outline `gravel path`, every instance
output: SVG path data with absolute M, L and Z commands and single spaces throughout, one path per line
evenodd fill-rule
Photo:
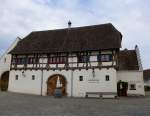
M 101 99 L 87 98 L 89 99 L 83 98 L 55 98 L 47 96 L 45 97 L 33 95 L 28 95 L 20 94 L 5 92 L 0 92 L 0 116 L 150 116 L 150 96 L 144 97 L 133 97 L 114 99 Z

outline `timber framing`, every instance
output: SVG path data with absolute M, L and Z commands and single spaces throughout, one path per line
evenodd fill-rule
M 118 67 L 117 61 L 118 51 L 119 50 L 115 50 L 111 49 L 113 50 L 95 51 L 87 51 L 83 52 L 65 53 L 57 53 L 49 54 L 51 53 L 45 54 L 35 54 L 23 55 L 25 54 L 19 55 L 14 54 L 12 55 L 11 70 L 28 70 L 26 69 L 33 70 L 37 70 L 41 69 L 46 70 L 75 70 L 80 69 L 78 70 L 84 69 L 89 70 L 87 69 L 92 69 L 99 68 L 97 69 L 106 68 L 114 68 Z M 104 55 L 111 55 L 112 59 L 111 61 L 102 61 L 98 61 L 98 54 L 99 56 Z M 64 60 L 66 61 L 62 62 L 57 61 L 53 63 L 49 63 L 49 61 L 47 61 L 51 58 L 52 59 L 58 60 L 62 57 L 66 59 Z M 79 56 L 83 56 L 87 59 L 82 59 L 85 60 L 81 62 L 81 61 L 79 62 L 78 58 Z M 19 64 L 17 61 L 18 58 L 23 58 L 24 62 Z M 31 56 L 33 61 L 34 60 L 32 64 L 28 64 L 28 60 Z M 94 60 L 90 60 L 91 57 L 95 57 L 96 58 L 95 62 Z M 108 65 L 103 65 L 103 63 L 107 63 L 108 62 L 110 64 Z M 96 65 L 93 65 L 94 64 Z

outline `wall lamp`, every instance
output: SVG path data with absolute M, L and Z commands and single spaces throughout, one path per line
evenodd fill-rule
M 25 73 L 26 72 L 22 71 L 22 76 L 25 77 L 26 77 Z

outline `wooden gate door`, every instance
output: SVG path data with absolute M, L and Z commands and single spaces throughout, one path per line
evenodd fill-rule
M 0 87 L 1 91 L 7 91 L 8 89 L 9 75 L 9 71 L 5 72 L 4 72 L 1 77 L 0 82 Z
M 61 75 L 56 75 L 58 74 L 52 76 L 48 79 L 47 86 L 47 95 L 53 96 L 54 94 L 55 88 L 56 90 L 57 81 L 58 77 L 59 77 L 61 85 L 63 85 L 59 88 L 62 90 L 62 95 L 66 95 L 66 82 L 65 78 Z

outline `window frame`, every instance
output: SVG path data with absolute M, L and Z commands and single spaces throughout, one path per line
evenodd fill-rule
M 110 76 L 108 75 L 106 75 L 105 78 L 106 81 L 110 81 Z
M 114 59 L 113 58 L 112 54 L 101 54 L 97 55 L 97 61 L 100 62 L 110 62 Z M 106 58 L 104 58 L 102 60 L 102 56 Z M 108 61 L 106 57 L 106 56 L 108 56 Z
M 54 56 L 53 57 L 49 57 L 47 61 L 48 64 L 66 64 L 68 62 L 68 58 L 65 56 L 57 56 L 59 57 Z
M 34 64 L 39 63 L 39 59 L 37 59 L 34 57 L 28 57 L 27 64 Z
M 79 81 L 83 81 L 83 76 L 79 76 Z
M 17 75 L 15 75 L 15 80 L 18 80 L 19 78 L 19 76 Z
M 35 80 L 35 75 L 32 75 L 32 80 Z
M 90 56 L 88 55 L 78 55 L 77 58 L 77 62 L 80 63 L 86 63 L 90 61 Z
M 130 84 L 130 90 L 136 90 L 136 84 Z M 132 86 L 133 86 L 133 87 L 132 88 Z

